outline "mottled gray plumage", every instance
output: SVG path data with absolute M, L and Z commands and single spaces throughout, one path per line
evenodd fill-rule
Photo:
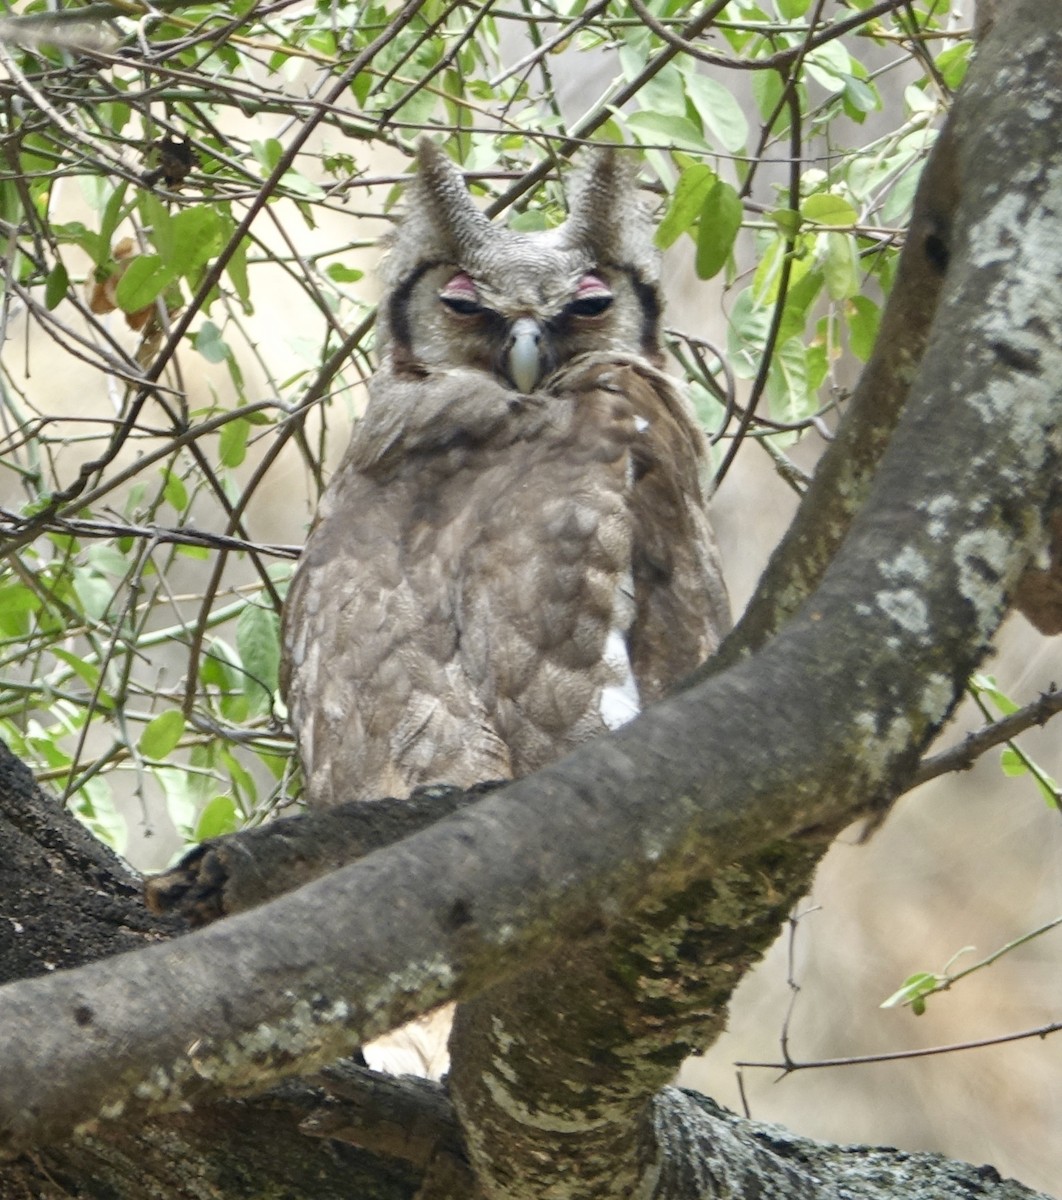
M 380 366 L 370 383 L 370 402 L 323 501 L 288 596 L 284 622 L 284 684 L 312 805 L 403 794 L 427 782 L 471 783 L 529 773 L 594 735 L 622 724 L 713 650 L 730 620 L 715 547 L 705 510 L 703 437 L 680 393 L 660 369 L 658 263 L 629 160 L 596 151 L 572 179 L 568 222 L 546 233 L 517 233 L 491 224 L 473 204 L 458 170 L 435 147 L 423 142 L 406 209 L 387 260 L 378 329 Z

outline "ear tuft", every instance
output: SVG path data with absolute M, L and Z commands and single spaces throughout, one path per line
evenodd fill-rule
M 417 168 L 406 188 L 403 216 L 390 240 L 390 248 L 381 271 L 386 282 L 395 283 L 426 261 L 449 261 L 456 265 L 470 265 L 494 235 L 490 222 L 477 207 L 466 187 L 462 173 L 441 148 L 425 137 L 417 145 Z
M 620 263 L 632 265 L 644 283 L 654 283 L 659 277 L 659 256 L 653 242 L 653 224 L 638 187 L 638 162 L 633 155 L 602 146 L 589 153 L 585 162 L 574 168 L 568 186 L 569 218 L 557 233 L 559 244 L 574 248 L 586 247 L 598 263 Z

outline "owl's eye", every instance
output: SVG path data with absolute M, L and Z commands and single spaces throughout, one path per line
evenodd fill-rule
M 581 279 L 573 300 L 564 308 L 567 315 L 578 317 L 596 317 L 605 312 L 613 302 L 613 295 L 605 282 L 595 275 L 589 273 Z
M 457 314 L 464 316 L 472 316 L 480 314 L 484 311 L 484 306 L 480 303 L 478 293 L 473 281 L 467 273 L 462 272 L 452 277 L 439 293 L 439 300 Z

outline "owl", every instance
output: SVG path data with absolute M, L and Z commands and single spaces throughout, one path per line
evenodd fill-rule
M 553 229 L 521 233 L 494 224 L 477 208 L 458 169 L 436 146 L 424 140 L 402 219 L 387 257 L 377 328 L 379 367 L 370 382 L 367 408 L 323 499 L 285 602 L 282 681 L 312 806 L 406 794 L 419 785 L 441 781 L 459 786 L 528 774 L 596 735 L 621 726 L 712 652 L 729 623 L 728 604 L 706 508 L 704 438 L 682 394 L 663 372 L 658 258 L 630 159 L 606 150 L 594 151 L 570 183 L 567 221 Z

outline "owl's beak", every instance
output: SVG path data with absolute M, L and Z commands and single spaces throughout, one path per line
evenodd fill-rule
M 543 365 L 541 350 L 542 328 L 536 320 L 525 316 L 517 319 L 511 327 L 506 351 L 506 359 L 510 378 L 521 392 L 528 393 L 532 391 L 541 378 Z

